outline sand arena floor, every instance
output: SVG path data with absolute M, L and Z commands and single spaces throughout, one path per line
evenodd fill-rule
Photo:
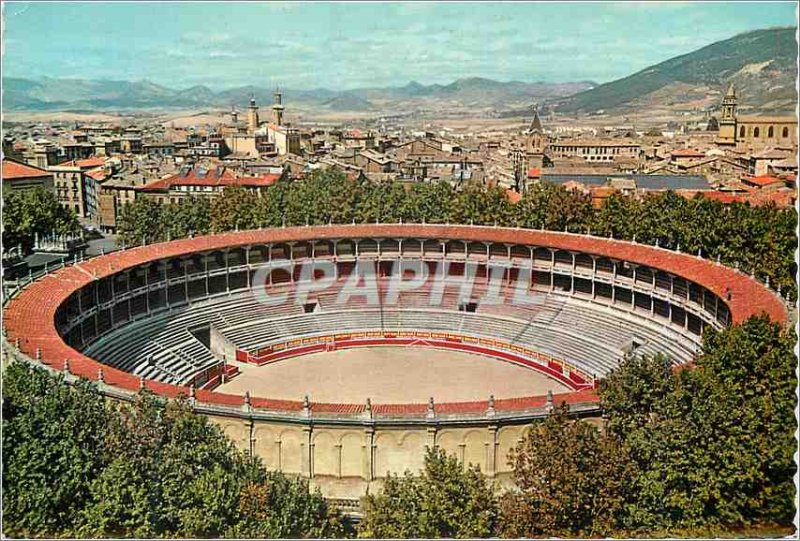
M 374 403 L 392 403 L 427 402 L 432 395 L 437 402 L 484 400 L 492 394 L 497 398 L 516 397 L 543 394 L 550 390 L 556 393 L 569 391 L 566 386 L 532 369 L 480 355 L 421 347 L 382 346 L 371 348 L 358 348 L 305 355 L 261 366 L 238 364 L 242 372 L 230 382 L 217 388 L 221 392 L 239 394 L 249 391 L 253 396 L 300 400 L 307 394 L 313 401 L 363 403 L 368 396 Z

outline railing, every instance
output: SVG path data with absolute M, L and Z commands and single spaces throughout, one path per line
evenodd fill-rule
M 314 404 L 310 403 L 302 409 L 294 410 L 275 410 L 253 407 L 246 398 L 243 406 L 233 406 L 199 401 L 193 397 L 191 388 L 187 397 L 192 410 L 200 414 L 225 417 L 242 418 L 255 421 L 283 422 L 306 425 L 319 424 L 349 426 L 434 426 L 444 423 L 451 425 L 484 425 L 488 423 L 512 423 L 527 422 L 546 417 L 555 405 L 551 401 L 542 406 L 513 410 L 495 409 L 491 402 L 484 412 L 448 414 L 437 412 L 435 408 L 417 413 L 379 413 L 373 410 L 369 402 L 363 411 L 356 413 L 319 412 L 314 414 Z M 31 358 L 14 346 L 3 336 L 2 341 L 4 357 L 9 361 L 22 362 L 43 369 L 52 374 L 60 375 L 67 384 L 73 384 L 83 378 Z M 119 400 L 133 401 L 139 392 L 107 384 L 101 380 L 93 383 L 103 395 Z M 597 415 L 601 409 L 597 401 L 589 400 L 585 402 L 570 404 L 570 413 L 575 416 Z
M 427 423 L 444 417 L 436 415 L 405 415 L 401 416 L 381 415 L 350 415 L 327 413 L 323 416 L 313 415 L 313 408 L 307 412 L 271 411 L 249 406 L 237 407 L 198 402 L 192 399 L 193 406 L 197 411 L 213 415 L 244 417 L 255 419 L 290 420 L 290 422 L 309 423 L 312 416 L 315 422 L 350 423 L 369 424 L 379 422 L 384 424 L 401 423 Z M 2 301 L 4 306 L 32 283 L 60 269 L 85 262 L 123 249 L 101 253 L 93 257 L 63 258 L 59 264 L 53 267 L 48 266 L 40 272 L 32 273 L 17 282 L 13 288 L 3 285 L 3 297 Z M 530 419 L 545 416 L 549 406 L 525 410 L 513 411 L 496 411 L 455 416 L 453 420 L 468 423 L 484 423 L 488 421 Z M 106 395 L 125 400 L 132 400 L 136 392 L 107 385 L 99 381 L 100 390 Z M 28 357 L 8 343 L 4 335 L 3 344 L 6 354 L 12 358 L 38 366 L 44 364 Z M 596 411 L 600 408 L 595 402 L 583 404 L 574 404 L 572 411 L 577 414 Z M 473 225 L 459 224 L 424 224 L 413 224 L 423 226 L 427 225 L 471 228 Z M 770 288 L 771 292 L 789 309 L 789 313 L 794 313 L 794 307 Z M 554 232 L 578 237 L 605 238 L 587 234 L 564 232 Z M 646 245 L 651 248 L 670 253 L 675 251 L 662 247 Z M 69 374 L 64 375 L 69 383 L 77 378 Z M 737 269 L 731 269 L 745 277 L 754 278 Z M 632 245 L 638 245 L 635 241 L 614 240 Z M 60 372 L 50 366 L 46 368 L 51 371 Z M 691 257 L 702 258 L 700 254 Z
M 437 227 L 445 226 L 450 227 L 477 228 L 475 227 L 511 229 L 533 231 L 538 231 L 604 240 L 610 240 L 635 246 L 645 246 L 652 249 L 661 250 L 667 253 L 682 253 L 678 245 L 674 250 L 657 245 L 639 243 L 634 240 L 616 239 L 612 236 L 607 237 L 595 235 L 590 232 L 582 233 L 567 231 L 559 231 L 508 226 L 498 226 L 496 222 L 492 225 L 487 225 L 439 223 L 427 223 L 405 222 L 401 219 L 398 223 L 379 222 L 373 223 L 334 224 L 330 222 L 327 224 L 310 226 L 306 223 L 305 227 L 327 227 L 349 225 L 405 225 Z M 61 263 L 49 269 L 46 265 L 45 269 L 36 273 L 32 273 L 12 291 L 11 295 L 7 294 L 5 284 L 4 286 L 3 305 L 31 283 L 59 269 L 124 250 L 131 247 L 122 246 L 113 250 L 104 251 L 97 255 L 88 257 L 84 256 L 80 258 L 74 257 L 72 261 L 68 258 L 62 258 Z M 768 280 L 762 285 L 778 298 L 791 314 L 796 311 L 796 306 L 771 286 Z M 737 268 L 727 267 L 744 277 L 757 280 L 753 274 L 748 274 Z M 717 264 L 721 264 L 719 260 L 711 260 L 698 253 L 697 255 L 685 254 L 692 257 L 696 257 Z M 239 232 L 238 227 L 235 231 L 213 232 L 209 235 Z M 132 248 L 149 245 L 145 242 Z M 284 229 L 288 226 L 284 224 L 279 228 Z M 257 230 L 271 229 L 261 227 Z M 305 226 L 299 225 L 294 227 L 300 228 Z M 164 242 L 157 242 L 152 244 L 161 244 Z

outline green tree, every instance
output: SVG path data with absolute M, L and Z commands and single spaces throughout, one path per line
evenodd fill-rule
M 89 384 L 84 382 L 71 386 L 64 385 L 62 376 L 52 376 L 40 368 L 34 368 L 22 363 L 12 363 L 3 370 L 3 511 L 5 534 L 18 537 L 73 536 L 80 512 L 90 499 L 90 483 L 100 474 L 103 465 L 100 458 L 108 422 L 108 415 L 103 397 Z
M 506 493 L 501 501 L 500 531 L 506 537 L 528 537 L 551 536 L 570 537 L 583 536 L 594 537 L 611 535 L 619 525 L 627 502 L 632 496 L 628 489 L 628 480 L 634 470 L 634 465 L 628 458 L 626 449 L 618 439 L 601 433 L 597 428 L 587 422 L 569 419 L 567 407 L 563 406 L 554 411 L 545 421 L 534 426 L 520 445 L 511 452 L 509 460 L 514 469 L 515 490 Z
M 605 199 L 592 218 L 589 228 L 592 234 L 607 237 L 611 236 L 616 239 L 630 239 L 634 237 L 641 212 L 641 204 L 638 200 L 615 193 Z
M 142 197 L 122 207 L 117 229 L 119 240 L 122 244 L 129 246 L 162 241 L 166 238 L 164 227 L 163 212 L 163 207 L 148 197 Z
M 164 233 L 169 239 L 175 239 L 206 234 L 210 232 L 211 224 L 211 205 L 207 197 L 189 197 L 176 204 L 170 204 L 162 208 Z
M 211 218 L 210 223 L 211 232 L 223 232 L 227 231 L 251 229 L 258 227 L 256 210 L 258 197 L 255 193 L 240 186 L 229 186 L 224 189 L 222 193 L 214 199 L 210 207 Z
M 184 400 L 167 401 L 143 391 L 132 403 L 106 401 L 92 384 L 84 380 L 67 386 L 62 378 L 21 363 L 12 363 L 4 373 L 3 418 L 3 507 L 5 535 L 25 537 L 219 537 L 224 536 L 307 537 L 340 536 L 345 532 L 337 512 L 329 507 L 318 491 L 311 493 L 307 482 L 266 471 L 262 464 L 237 450 L 220 428 L 205 417 L 194 414 Z
M 664 360 L 656 358 L 629 359 L 607 377 L 600 390 L 603 406 L 609 417 L 608 431 L 624 441 L 638 469 L 630 484 L 638 495 L 636 505 L 629 508 L 626 527 L 634 530 L 660 528 L 694 528 L 712 525 L 734 526 L 762 522 L 789 523 L 794 514 L 792 477 L 796 468 L 792 458 L 796 445 L 794 438 L 795 379 L 794 334 L 769 321 L 766 317 L 758 317 L 720 332 L 709 332 L 705 337 L 703 351 L 696 359 L 694 368 L 672 371 Z
M 499 187 L 488 188 L 475 182 L 471 182 L 464 185 L 462 189 L 456 193 L 450 203 L 447 215 L 448 220 L 452 223 L 483 225 L 511 225 L 513 221 L 512 208 L 506 197 L 503 189 Z
M 53 234 L 64 235 L 77 234 L 80 230 L 76 215 L 72 210 L 64 207 L 59 203 L 54 192 L 38 187 L 32 190 L 16 191 L 8 191 L 3 198 L 3 229 L 2 238 L 5 251 L 21 244 L 25 252 L 33 247 L 36 234 L 40 236 Z
M 593 210 L 590 197 L 579 193 L 568 192 L 563 186 L 547 182 L 543 182 L 530 187 L 516 206 L 517 222 L 522 227 L 560 231 L 585 232 L 592 216 Z
M 424 469 L 420 475 L 412 475 L 409 471 L 402 477 L 391 475 L 387 476 L 381 494 L 369 495 L 363 499 L 364 518 L 359 527 L 359 535 L 363 537 L 395 538 L 486 537 L 493 535 L 496 521 L 497 509 L 492 487 L 487 482 L 477 466 L 471 465 L 465 468 L 455 457 L 448 457 L 442 449 L 429 449 L 426 454 Z
M 345 533 L 344 524 L 336 511 L 328 506 L 318 489 L 312 492 L 305 479 L 294 479 L 272 472 L 265 472 L 244 485 L 239 493 L 238 508 L 241 519 L 227 530 L 226 537 L 247 538 L 292 538 L 343 537 Z
M 133 536 L 142 538 L 155 536 L 158 530 L 158 502 L 152 490 L 151 483 L 133 463 L 122 459 L 117 459 L 106 466 L 90 484 L 90 492 L 91 504 L 82 509 L 78 531 L 79 535 L 98 537 L 118 537 Z

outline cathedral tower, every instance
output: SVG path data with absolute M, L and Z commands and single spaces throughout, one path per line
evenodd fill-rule
M 279 126 L 283 126 L 283 119 L 284 107 L 282 104 L 282 95 L 279 89 L 276 88 L 274 95 L 274 103 L 272 107 L 273 113 L 273 121 L 275 125 Z
M 526 169 L 537 168 L 542 168 L 546 160 L 545 153 L 546 139 L 539 113 L 537 107 L 534 111 L 534 116 L 529 128 L 526 133 L 527 138 L 525 143 L 526 159 Z
M 737 99 L 734 86 L 731 83 L 727 92 L 722 101 L 721 108 L 721 117 L 719 121 L 719 130 L 718 143 L 725 145 L 734 145 L 736 142 L 736 115 Z
M 527 144 L 528 152 L 543 152 L 544 148 L 544 133 L 538 110 L 538 108 L 534 110 L 534 116 L 528 131 L 528 139 Z
M 258 110 L 255 99 L 254 95 L 251 94 L 250 104 L 249 102 L 247 117 L 248 125 L 248 131 L 253 134 L 258 128 L 259 123 Z

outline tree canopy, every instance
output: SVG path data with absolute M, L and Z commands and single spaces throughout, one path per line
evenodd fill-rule
M 455 538 L 488 537 L 494 534 L 497 508 L 493 489 L 475 465 L 462 465 L 454 456 L 448 456 L 442 449 L 430 449 L 426 452 L 424 470 L 418 476 L 407 472 L 403 476 L 389 475 L 385 480 L 381 493 L 376 495 L 370 494 L 363 499 L 364 517 L 359 527 L 359 536 L 371 538 Z
M 185 400 L 165 401 L 145 391 L 132 403 L 106 401 L 93 384 L 84 380 L 72 385 L 65 385 L 62 378 L 19 362 L 5 368 L 3 404 L 3 510 L 5 535 L 23 537 L 323 537 L 343 535 L 342 522 L 317 491 L 310 491 L 307 481 L 289 479 L 279 473 L 267 471 L 260 462 L 237 450 L 217 425 L 192 412 Z
M 772 527 L 785 534 L 795 514 L 796 382 L 795 334 L 761 316 L 722 331 L 708 331 L 693 366 L 676 368 L 663 356 L 629 356 L 602 381 L 599 392 L 604 413 L 603 427 L 569 416 L 565 405 L 534 425 L 510 455 L 514 485 L 502 493 L 473 465 L 464 465 L 438 448 L 428 450 L 422 473 L 387 476 L 381 490 L 364 498 L 360 537 L 601 537 L 715 535 L 749 527 Z M 239 451 L 214 423 L 192 412 L 185 400 L 165 401 L 144 391 L 133 403 L 105 401 L 93 384 L 83 381 L 65 386 L 63 378 L 19 362 L 5 367 L 3 405 L 3 506 L 5 534 L 12 536 L 155 537 L 323 537 L 347 535 L 340 518 L 305 481 L 267 471 L 259 461 Z
M 5 252 L 21 244 L 24 251 L 28 251 L 33 247 L 36 234 L 42 236 L 51 234 L 62 235 L 76 234 L 80 231 L 77 217 L 73 211 L 60 205 L 54 193 L 41 187 L 37 187 L 31 190 L 13 191 L 9 190 L 3 197 L 3 228 L 2 239 Z
M 314 171 L 305 180 L 278 182 L 263 195 L 238 187 L 229 187 L 211 203 L 205 198 L 188 198 L 184 203 L 161 206 L 146 199 L 138 199 L 123 210 L 119 225 L 120 239 L 128 245 L 155 242 L 196 234 L 287 225 L 321 225 L 329 223 L 453 223 L 508 226 L 592 234 L 647 243 L 719 260 L 726 265 L 736 266 L 780 288 L 791 301 L 796 298 L 794 250 L 797 243 L 796 231 L 797 217 L 792 209 L 779 209 L 771 205 L 756 207 L 741 202 L 727 205 L 698 196 L 689 200 L 671 191 L 650 193 L 639 199 L 613 194 L 596 209 L 587 195 L 566 190 L 563 186 L 545 182 L 531 186 L 518 203 L 511 204 L 501 188 L 469 182 L 457 189 L 446 183 L 375 183 L 362 179 L 350 179 L 342 173 L 331 170 Z
M 560 406 L 542 423 L 536 425 L 512 452 L 508 460 L 513 466 L 516 489 L 506 494 L 501 501 L 501 531 L 504 537 L 535 537 L 542 536 L 577 537 L 600 537 L 612 535 L 620 525 L 625 506 L 633 497 L 627 482 L 636 469 L 619 439 L 601 432 L 589 422 L 570 420 L 566 406 Z
M 794 516 L 794 473 L 796 385 L 795 335 L 761 316 L 720 332 L 709 331 L 693 368 L 675 370 L 664 358 L 630 358 L 602 382 L 600 393 L 603 407 L 608 416 L 608 432 L 624 442 L 638 471 L 629 481 L 638 496 L 634 505 L 629 508 L 626 526 L 631 529 L 664 528 L 692 528 L 711 525 L 744 525 L 761 522 L 789 523 Z

